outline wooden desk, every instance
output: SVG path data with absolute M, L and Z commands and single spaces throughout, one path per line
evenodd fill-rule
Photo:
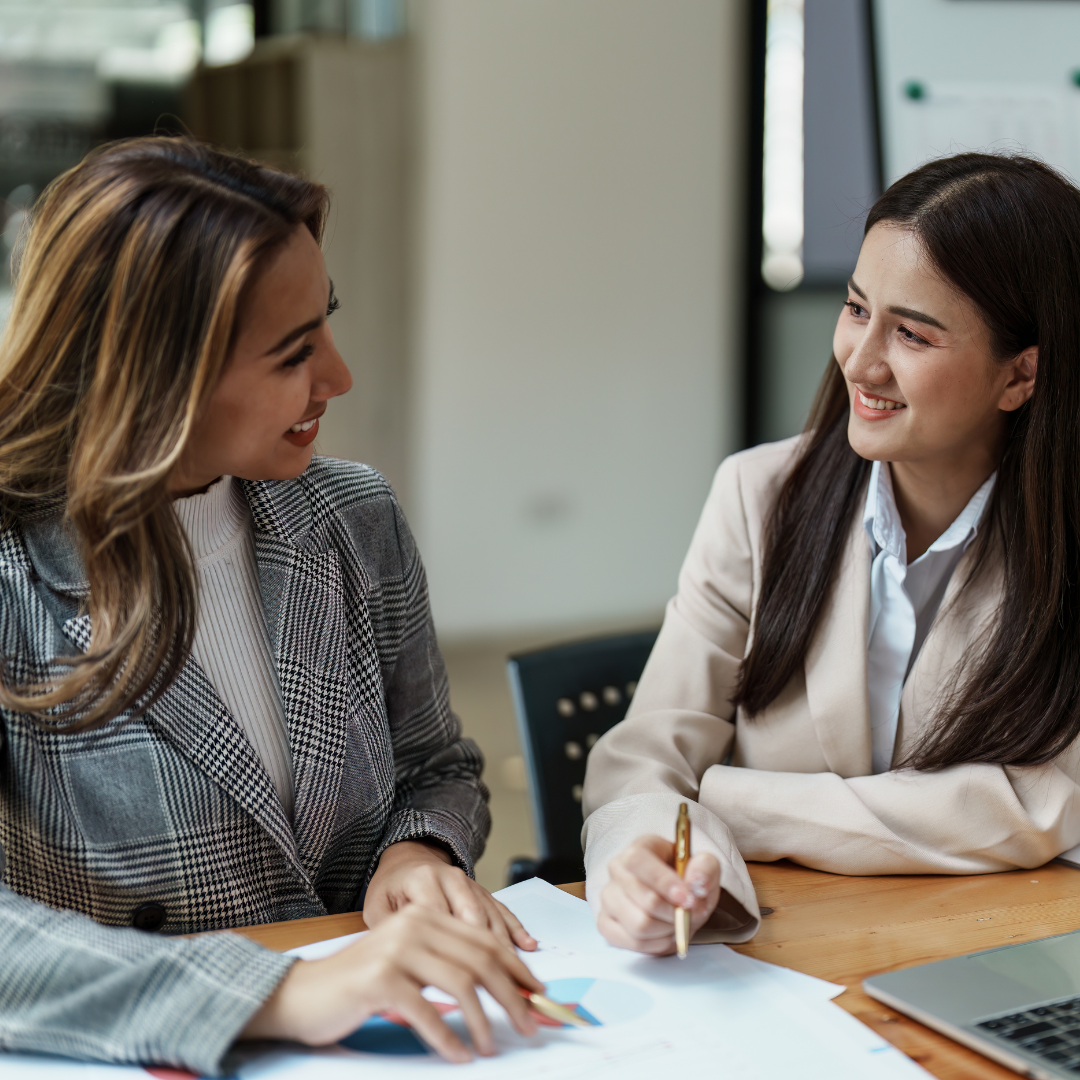
M 1026 941 L 1080 928 L 1080 871 L 1054 863 L 1038 870 L 966 877 L 841 877 L 780 863 L 749 865 L 765 915 L 760 932 L 751 943 L 735 947 L 739 952 L 849 986 L 835 1001 L 942 1080 L 1015 1080 L 1017 1075 L 867 997 L 861 990 L 862 979 L 872 974 L 1001 945 Z M 240 931 L 270 947 L 280 950 L 364 929 L 362 917 L 357 913 L 259 926 Z M 562 887 L 583 898 L 584 882 Z

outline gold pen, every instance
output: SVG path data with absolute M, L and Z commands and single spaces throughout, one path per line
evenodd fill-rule
M 676 826 L 675 853 L 675 869 L 680 877 L 684 877 L 687 863 L 690 857 L 690 840 L 691 828 L 687 803 L 680 804 Z M 687 958 L 690 935 L 690 911 L 678 906 L 675 912 L 675 931 L 678 958 L 683 959 Z
M 519 987 L 520 994 L 527 999 L 534 1009 L 542 1015 L 563 1024 L 586 1028 L 594 1026 L 592 1022 L 580 1016 L 572 1009 L 538 993 L 531 992 L 524 988 Z

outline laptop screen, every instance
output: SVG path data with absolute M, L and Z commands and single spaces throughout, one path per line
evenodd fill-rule
M 1018 945 L 1004 947 L 970 959 L 976 963 L 1029 988 L 1035 1001 L 1067 996 L 1080 995 L 1080 935 L 1075 933 Z

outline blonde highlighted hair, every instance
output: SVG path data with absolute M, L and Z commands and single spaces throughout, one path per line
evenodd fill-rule
M 188 657 L 195 629 L 196 593 L 191 553 L 171 504 L 167 482 L 226 363 L 242 297 L 270 253 L 302 225 L 320 242 L 327 210 L 328 192 L 319 185 L 222 153 L 191 139 L 152 137 L 105 144 L 51 184 L 37 202 L 13 265 L 14 295 L 10 317 L 0 344 L 0 510 L 7 526 L 52 505 L 63 506 L 89 583 L 90 651 L 58 662 L 69 669 L 41 685 L 11 686 L 5 676 L 0 698 L 7 707 L 81 731 L 127 712 L 142 713 L 171 685 Z

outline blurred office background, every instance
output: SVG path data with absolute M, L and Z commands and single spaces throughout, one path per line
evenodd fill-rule
M 1059 78 L 1065 88 L 1016 90 L 1006 103 L 984 88 L 1017 64 L 1003 62 L 1011 43 L 1047 41 L 1047 19 L 1077 21 L 1077 0 L 407 0 L 0 0 L 0 318 L 10 299 L 6 266 L 27 209 L 46 183 L 104 138 L 182 129 L 328 183 L 336 198 L 325 253 L 342 305 L 332 328 L 356 379 L 353 393 L 329 408 L 318 450 L 378 466 L 398 489 L 424 555 L 455 708 L 486 753 L 495 827 L 478 875 L 490 888 L 502 885 L 509 857 L 534 851 L 523 765 L 503 663 L 509 651 L 587 635 L 658 626 L 716 465 L 734 449 L 798 432 L 824 367 L 867 210 L 886 178 L 938 152 L 1008 141 L 1059 157 L 1072 129 L 1067 42 L 1080 40 L 1072 21 L 1054 40 L 1056 71 L 1032 54 L 1028 83 Z M 1031 131 L 1032 101 L 1045 113 L 1049 93 L 1062 119 L 1056 131 Z

